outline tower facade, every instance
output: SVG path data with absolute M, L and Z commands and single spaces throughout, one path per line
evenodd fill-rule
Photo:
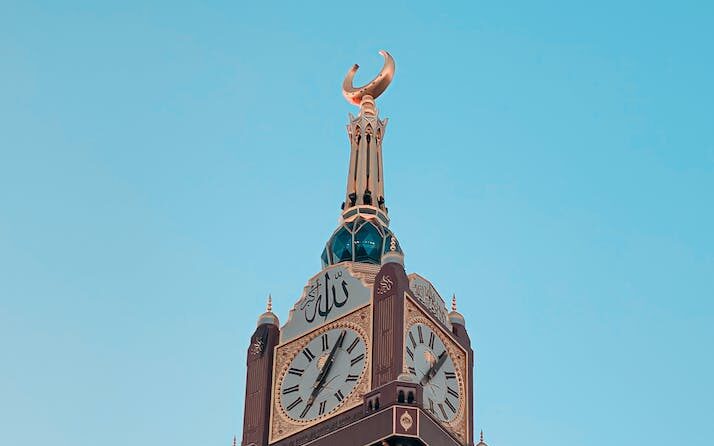
M 357 116 L 350 114 L 347 129 L 350 151 L 347 185 L 338 226 L 325 244 L 321 257 L 322 269 L 309 280 L 282 327 L 270 306 L 260 317 L 248 350 L 244 425 L 241 446 L 352 445 L 356 446 L 435 445 L 473 446 L 473 374 L 474 358 L 464 316 L 457 312 L 454 297 L 450 312 L 441 296 L 427 279 L 416 273 L 407 274 L 404 267 L 404 254 L 395 235 L 390 229 L 384 190 L 382 144 L 388 121 L 380 119 L 375 100 L 387 87 L 394 76 L 395 64 L 392 56 L 382 50 L 385 63 L 377 77 L 363 87 L 353 87 L 352 81 L 358 66 L 351 67 L 343 83 L 343 96 L 359 108 Z

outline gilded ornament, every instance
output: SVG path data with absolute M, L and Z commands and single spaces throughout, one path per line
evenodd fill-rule
M 409 431 L 413 424 L 413 420 L 412 418 L 407 411 L 404 411 L 400 417 L 400 424 L 404 431 Z

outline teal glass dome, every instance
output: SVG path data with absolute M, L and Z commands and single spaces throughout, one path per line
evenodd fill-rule
M 376 220 L 368 220 L 358 217 L 352 221 L 343 223 L 333 233 L 322 252 L 321 258 L 323 267 L 347 261 L 381 265 L 382 255 L 389 251 L 394 238 L 396 251 L 402 253 L 401 248 L 395 236 L 391 231 Z

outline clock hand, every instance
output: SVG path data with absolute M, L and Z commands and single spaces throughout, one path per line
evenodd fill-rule
M 440 386 L 433 382 L 428 382 L 430 383 L 426 383 L 430 386 L 437 389 L 441 390 L 441 387 Z
M 325 382 L 322 387 L 323 389 L 327 389 L 330 388 L 330 384 L 337 378 L 341 376 L 339 375 L 334 375 L 334 376 Z
M 307 403 L 307 410 L 313 404 L 315 399 L 322 389 L 329 372 L 332 367 L 336 353 L 339 347 L 341 347 L 346 335 L 346 330 L 343 330 L 337 340 L 326 360 L 317 378 L 310 396 Z
M 445 350 L 433 366 L 430 368 L 421 380 L 420 383 L 422 386 L 428 383 L 436 374 L 448 357 L 448 356 Z

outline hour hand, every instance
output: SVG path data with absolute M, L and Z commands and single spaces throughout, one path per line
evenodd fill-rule
M 312 406 L 314 403 L 314 399 L 315 399 L 312 395 L 308 400 L 308 401 L 305 407 L 301 413 L 300 416 L 300 418 L 304 418 L 309 410 Z
M 448 356 L 445 350 L 439 357 L 438 359 L 427 372 L 421 380 L 420 383 L 422 386 L 428 383 L 437 373 L 443 364 L 446 360 Z
M 346 335 L 346 330 L 343 330 L 340 334 L 337 341 L 330 352 L 322 368 L 319 373 L 313 388 L 313 390 L 308 401 L 308 405 L 312 404 L 322 388 L 332 366 L 338 348 L 341 347 Z

